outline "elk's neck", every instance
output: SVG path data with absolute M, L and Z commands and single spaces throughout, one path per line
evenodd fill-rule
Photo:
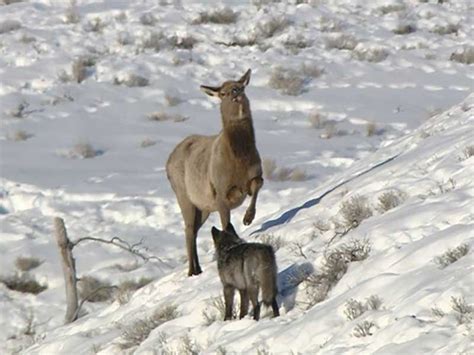
M 256 151 L 255 142 L 255 136 L 251 117 L 249 112 L 248 116 L 242 119 L 224 120 L 224 124 L 223 135 L 226 137 L 230 147 L 237 158 L 245 160 L 253 160 Z

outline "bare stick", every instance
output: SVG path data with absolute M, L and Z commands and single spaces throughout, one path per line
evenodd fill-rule
M 133 254 L 141 258 L 146 262 L 152 260 L 156 260 L 167 265 L 169 265 L 157 256 L 149 256 L 144 254 L 138 247 L 142 245 L 141 241 L 134 244 L 130 244 L 122 239 L 118 237 L 114 237 L 109 240 L 93 237 L 83 237 L 78 239 L 72 243 L 72 248 L 73 248 L 80 243 L 84 241 L 91 241 L 109 244 L 113 245 Z
M 63 219 L 55 216 L 54 221 L 54 227 L 56 240 L 58 244 L 59 249 L 62 260 L 62 265 L 65 283 L 67 303 L 67 307 L 65 319 L 65 324 L 70 323 L 77 319 L 78 300 L 77 291 L 77 281 L 75 265 L 75 261 L 73 257 L 72 250 L 73 244 L 69 241 Z

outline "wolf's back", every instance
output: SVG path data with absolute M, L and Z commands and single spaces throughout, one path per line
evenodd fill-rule
M 273 300 L 276 296 L 278 292 L 277 283 L 277 268 L 274 251 L 272 247 L 268 245 L 264 245 L 266 247 L 261 249 L 262 254 L 261 257 L 261 263 L 258 269 L 258 277 L 260 284 L 262 292 L 262 300 L 267 306 L 271 305 Z

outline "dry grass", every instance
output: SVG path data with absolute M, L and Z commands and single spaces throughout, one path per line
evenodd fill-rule
M 169 46 L 173 49 L 177 48 L 180 49 L 192 49 L 197 42 L 198 42 L 196 38 L 191 35 L 175 35 L 177 34 L 169 36 L 166 40 L 168 45 Z
M 286 16 L 282 15 L 276 15 L 264 19 L 259 21 L 257 24 L 258 38 L 266 39 L 273 37 L 276 33 L 281 32 L 288 27 L 290 23 Z
M 17 257 L 15 261 L 15 265 L 17 269 L 23 272 L 27 272 L 34 269 L 38 267 L 43 263 L 40 259 L 33 257 L 23 257 L 19 256 L 21 257 Z
M 180 341 L 179 349 L 178 353 L 181 354 L 192 355 L 196 355 L 200 354 L 201 350 L 198 344 L 193 340 L 192 340 L 188 334 L 186 334 L 180 338 L 181 343 Z
M 173 95 L 169 93 L 166 93 L 164 99 L 165 97 L 165 102 L 167 106 L 172 107 L 179 105 L 181 102 L 182 104 L 182 100 L 180 97 Z
M 300 70 L 303 75 L 310 78 L 318 78 L 325 73 L 325 69 L 313 63 L 303 63 Z
M 211 325 L 213 323 L 218 320 L 223 320 L 225 317 L 225 302 L 223 296 L 219 296 L 210 299 L 207 303 L 208 305 L 202 312 L 203 317 L 207 326 Z M 234 301 L 232 313 L 232 318 L 236 318 L 237 313 L 236 310 L 236 305 Z
M 474 64 L 474 46 L 470 46 L 466 45 L 452 53 L 449 60 L 464 64 L 471 65 L 469 64 Z
M 58 75 L 59 80 L 63 82 L 73 82 L 80 83 L 86 79 L 88 75 L 89 68 L 94 66 L 96 63 L 96 58 L 92 56 L 82 56 L 74 59 L 71 65 L 71 68 L 69 73 L 64 70 L 60 71 Z
M 328 293 L 339 281 L 347 271 L 349 263 L 353 262 L 365 260 L 369 255 L 371 249 L 370 244 L 367 240 L 351 240 L 350 242 L 343 244 L 332 250 L 325 252 L 323 261 L 320 270 L 320 274 L 312 274 L 306 277 L 304 283 L 304 288 L 307 300 L 307 307 L 309 308 L 326 299 Z
M 80 299 L 85 299 L 90 302 L 103 302 L 111 300 L 113 298 L 114 288 L 109 282 L 100 280 L 94 277 L 90 276 L 84 276 L 79 279 L 78 284 L 78 291 Z
M 117 288 L 116 297 L 118 301 L 121 305 L 128 303 L 132 296 L 135 291 L 145 286 L 150 283 L 153 279 L 143 277 L 138 280 L 127 280 L 120 283 Z
M 95 149 L 92 145 L 88 143 L 81 142 L 76 144 L 75 144 L 68 153 L 67 155 L 69 158 L 76 159 L 90 159 L 100 155 L 104 153 L 100 150 Z
M 69 24 L 74 24 L 79 23 L 81 19 L 79 11 L 77 7 L 77 1 L 75 0 L 70 0 L 69 5 L 64 13 L 63 22 Z
M 299 72 L 293 69 L 286 69 L 281 67 L 277 67 L 272 70 L 268 84 L 272 88 L 277 90 L 283 94 L 292 96 L 296 96 L 302 93 L 304 88 L 305 80 L 304 76 Z
M 26 274 L 20 275 L 16 274 L 12 276 L 0 278 L 0 283 L 3 283 L 8 289 L 19 292 L 23 293 L 38 294 L 42 292 L 47 289 L 47 285 L 43 285 L 39 283 L 33 278 Z
M 469 159 L 470 157 L 474 156 L 474 145 L 470 145 L 472 146 L 467 146 L 463 151 L 464 158 L 463 160 Z
M 120 76 L 116 76 L 114 79 L 113 83 L 116 85 L 124 85 L 128 87 L 144 87 L 149 85 L 149 79 L 139 74 L 135 73 L 127 73 L 127 74 Z
M 7 135 L 7 139 L 13 141 L 24 141 L 32 137 L 33 135 L 23 130 L 16 130 L 16 131 Z
M 417 30 L 416 29 L 415 25 L 404 23 L 400 23 L 391 31 L 394 33 L 400 35 L 404 35 L 408 34 L 413 33 Z
M 341 206 L 340 213 L 343 219 L 345 227 L 350 228 L 355 228 L 359 226 L 362 221 L 372 216 L 372 211 L 368 204 L 367 199 L 363 197 L 358 195 L 354 195 L 350 200 L 343 202 Z
M 439 35 L 444 35 L 457 34 L 459 30 L 460 25 L 459 24 L 447 23 L 439 23 L 435 25 L 430 29 L 430 32 L 435 33 Z
M 143 49 L 150 49 L 155 51 L 156 52 L 160 51 L 160 50 L 165 44 L 165 39 L 162 33 L 160 32 L 150 32 L 143 38 L 142 39 L 141 45 Z
M 377 310 L 381 308 L 382 300 L 378 296 L 372 295 L 363 302 L 353 299 L 349 299 L 346 303 L 344 311 L 344 314 L 348 320 L 353 320 L 359 317 L 364 313 L 369 310 Z
M 177 307 L 173 305 L 168 305 L 160 308 L 155 311 L 152 316 L 148 317 L 149 318 L 139 320 L 133 323 L 122 331 L 121 337 L 123 341 L 119 346 L 123 349 L 128 349 L 140 345 L 143 341 L 147 339 L 152 330 L 153 330 L 162 324 L 178 317 Z
M 371 45 L 369 46 L 360 42 L 354 49 L 352 53 L 354 58 L 361 61 L 365 61 L 375 63 L 381 62 L 385 60 L 389 55 L 389 53 L 387 49 L 381 46 L 377 45 Z
M 157 111 L 151 113 L 147 115 L 147 118 L 152 121 L 163 122 L 165 121 L 182 122 L 186 121 L 188 118 L 179 114 L 169 113 L 162 111 Z
M 0 34 L 2 34 L 17 30 L 22 27 L 21 23 L 19 21 L 11 19 L 7 19 L 0 22 Z
M 150 12 L 147 12 L 140 15 L 139 20 L 140 23 L 145 26 L 153 26 L 156 24 L 157 20 L 155 16 Z
M 153 146 L 157 143 L 156 140 L 153 140 L 149 138 L 146 138 L 142 140 L 140 144 L 140 147 L 145 148 Z
M 445 268 L 450 265 L 454 263 L 469 253 L 469 245 L 463 243 L 455 248 L 451 249 L 449 249 L 444 253 L 441 255 L 434 258 L 435 263 L 439 265 L 441 268 Z
M 239 14 L 228 7 L 225 7 L 217 9 L 201 12 L 200 12 L 197 18 L 192 21 L 193 24 L 203 24 L 207 23 L 218 24 L 230 24 L 236 22 Z
M 100 33 L 106 26 L 107 25 L 100 17 L 96 16 L 97 17 L 90 18 L 86 21 L 83 27 L 84 31 L 89 32 Z
M 474 306 L 467 304 L 463 296 L 457 297 L 452 296 L 451 299 L 451 306 L 459 325 L 460 324 L 466 324 L 471 323 L 474 317 Z
M 364 337 L 373 335 L 373 330 L 371 330 L 377 326 L 372 322 L 366 320 L 362 322 L 357 324 L 355 328 L 353 330 L 353 335 L 356 337 Z
M 396 207 L 401 204 L 404 200 L 404 198 L 403 194 L 397 191 L 389 191 L 382 193 L 378 198 L 379 203 L 378 206 L 379 211 L 384 212 L 388 211 Z
M 275 252 L 286 245 L 285 241 L 280 237 L 270 233 L 262 233 L 264 234 L 260 234 L 256 237 L 261 243 L 266 244 L 272 246 L 272 247 Z
M 330 34 L 326 37 L 325 41 L 325 45 L 326 49 L 351 50 L 350 51 L 355 49 L 359 42 L 354 36 L 342 33 L 333 33 L 335 34 Z
M 367 137 L 370 137 L 376 135 L 378 132 L 377 125 L 373 122 L 368 122 L 366 125 L 366 133 Z
M 303 181 L 309 178 L 305 171 L 297 167 L 293 168 L 282 167 L 278 167 L 276 163 L 273 159 L 264 158 L 262 162 L 262 167 L 265 178 L 271 181 Z

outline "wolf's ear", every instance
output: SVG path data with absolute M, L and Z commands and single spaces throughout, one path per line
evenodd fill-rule
M 206 93 L 206 94 L 210 96 L 219 97 L 219 95 L 221 87 L 214 87 L 202 85 L 200 87 L 202 91 Z
M 214 240 L 216 240 L 219 236 L 220 232 L 214 225 L 211 230 L 212 235 Z
M 226 227 L 225 231 L 229 233 L 230 234 L 237 236 L 237 234 L 232 224 L 231 225 L 230 221 Z
M 250 80 L 251 70 L 252 69 L 248 69 L 246 73 L 238 80 L 239 83 L 245 86 L 247 86 Z

